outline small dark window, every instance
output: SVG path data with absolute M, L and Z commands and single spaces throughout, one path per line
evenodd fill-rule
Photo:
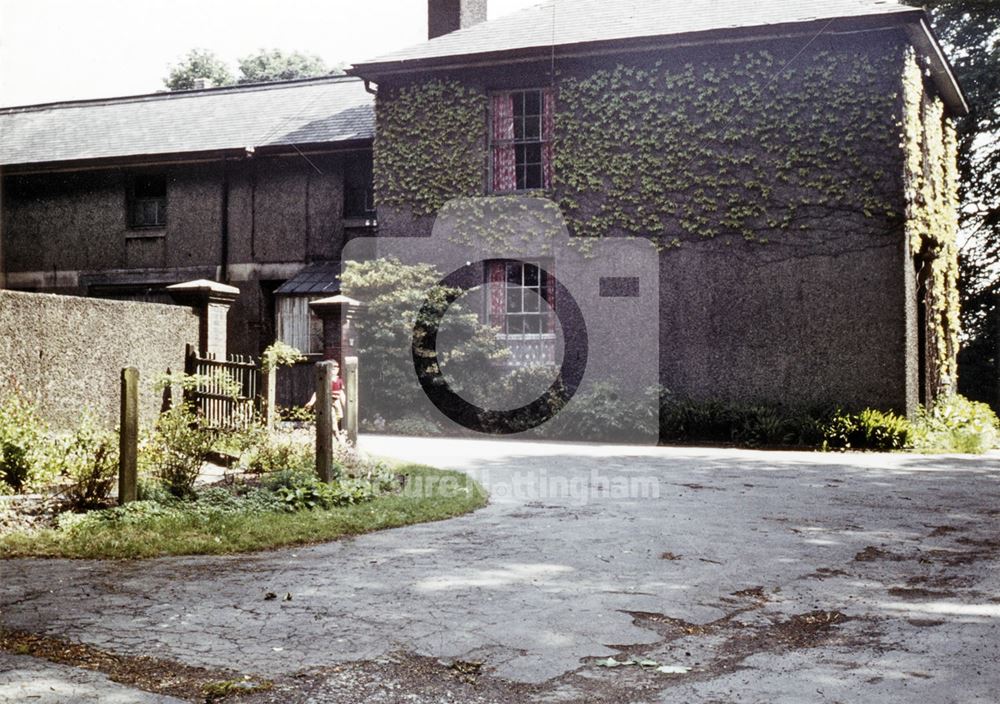
M 162 175 L 138 175 L 134 177 L 129 208 L 130 226 L 134 228 L 157 227 L 162 227 L 166 225 L 167 187 L 166 177 Z
M 371 155 L 361 158 L 350 159 L 345 162 L 344 179 L 344 218 L 361 218 L 371 220 L 376 218 L 373 185 Z

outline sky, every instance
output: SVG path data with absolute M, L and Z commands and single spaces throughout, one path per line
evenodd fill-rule
M 0 107 L 77 99 L 117 96 L 159 91 L 172 63 L 176 63 L 192 48 L 209 48 L 236 68 L 236 59 L 261 48 L 291 50 L 318 54 L 330 65 L 353 63 L 426 40 L 426 0 L 0 0 Z M 489 0 L 489 19 L 538 3 L 540 0 Z

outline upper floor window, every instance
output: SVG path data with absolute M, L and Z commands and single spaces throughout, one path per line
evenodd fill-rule
M 136 175 L 133 180 L 129 205 L 129 226 L 135 228 L 152 227 L 161 227 L 166 225 L 167 209 L 167 181 L 165 175 Z
M 352 219 L 359 218 L 370 220 L 375 219 L 376 215 L 374 200 L 371 154 L 367 153 L 364 157 L 349 159 L 345 162 L 344 173 L 344 218 Z
M 554 102 L 552 92 L 546 88 L 498 93 L 493 95 L 491 101 L 491 119 L 490 142 L 492 192 L 499 192 L 547 188 L 551 186 L 552 176 L 552 146 L 554 130 Z

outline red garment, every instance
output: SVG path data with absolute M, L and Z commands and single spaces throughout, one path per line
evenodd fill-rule
M 332 381 L 331 386 L 331 392 L 335 398 L 339 392 L 343 390 L 343 380 L 338 377 Z

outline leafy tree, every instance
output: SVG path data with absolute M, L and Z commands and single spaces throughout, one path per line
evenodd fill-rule
M 422 400 L 422 392 L 417 392 L 413 359 L 413 345 L 422 354 L 430 354 L 422 337 L 415 340 L 415 324 L 420 314 L 438 318 L 448 309 L 446 334 L 458 343 L 452 346 L 442 344 L 439 357 L 442 373 L 457 384 L 452 387 L 459 393 L 479 378 L 492 376 L 493 362 L 504 358 L 507 352 L 497 341 L 495 331 L 479 321 L 479 316 L 457 301 L 449 308 L 448 295 L 455 292 L 439 284 L 442 275 L 429 264 L 404 264 L 396 259 L 379 259 L 368 262 L 347 262 L 342 277 L 343 292 L 365 304 L 356 323 L 360 364 L 360 407 L 367 420 L 379 415 L 390 421 L 415 413 L 415 400 Z
M 330 69 L 320 56 L 294 51 L 286 52 L 276 49 L 270 51 L 262 49 L 238 60 L 240 76 L 237 83 L 251 83 L 286 80 L 321 76 L 340 71 Z
M 234 79 L 228 65 L 213 52 L 206 49 L 191 49 L 179 64 L 171 66 L 169 74 L 164 80 L 165 86 L 171 90 L 187 90 L 195 87 L 195 80 L 201 78 L 208 79 L 216 86 L 233 84 Z
M 970 104 L 971 113 L 958 121 L 962 211 L 960 215 L 962 230 L 969 239 L 960 253 L 962 316 L 965 339 L 960 356 L 960 392 L 970 397 L 997 403 L 995 355 L 999 344 L 996 320 L 1000 282 L 997 275 L 1000 265 L 1000 14 L 995 0 L 909 0 L 910 4 L 925 7 L 930 11 L 934 28 L 944 44 Z

